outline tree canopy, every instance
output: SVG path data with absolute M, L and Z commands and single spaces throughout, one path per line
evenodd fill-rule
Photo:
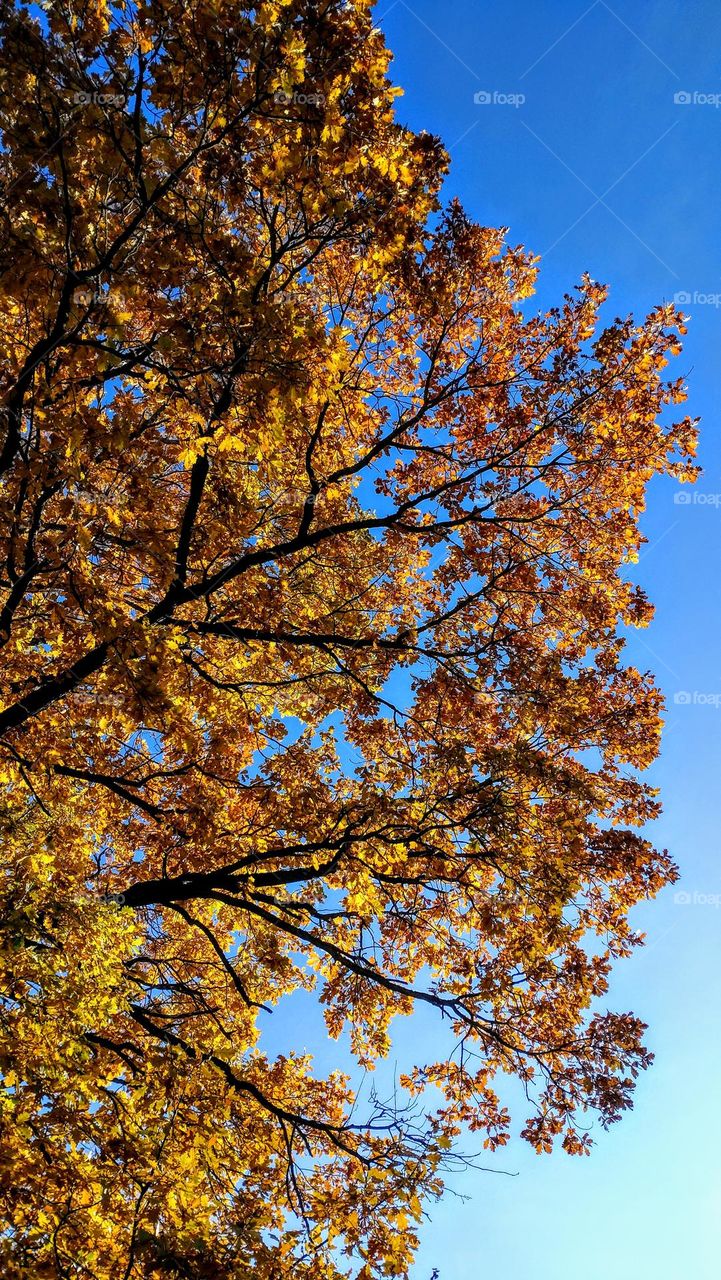
M 529 1099 L 522 1134 L 539 1150 L 587 1151 L 589 1119 L 612 1123 L 629 1105 L 635 1077 L 649 1060 L 639 1019 L 604 1009 L 610 964 L 640 943 L 628 910 L 675 877 L 673 863 L 638 830 L 659 811 L 656 793 L 638 774 L 656 755 L 663 708 L 652 678 L 625 662 L 623 632 L 650 619 L 646 596 L 629 581 L 648 481 L 659 475 L 693 478 L 694 423 L 665 410 L 683 401 L 683 385 L 663 373 L 684 329 L 674 307 L 601 324 L 605 289 L 587 277 L 552 311 L 533 309 L 536 259 L 440 196 L 448 162 L 439 141 L 398 123 L 387 49 L 366 0 L 51 1 L 29 8 L 3 0 L 2 19 L 0 540 L 1 1032 L 4 1229 L 0 1255 L 7 1280 L 173 1276 L 270 1280 L 404 1275 L 415 1251 L 417 1225 L 462 1131 L 492 1149 L 506 1142 L 511 1122 L 496 1077 L 520 1079 Z M 338 1070 L 323 1078 L 291 1040 L 282 1056 L 268 1054 L 262 1031 L 299 990 L 321 1002 L 328 1031 L 368 1071 L 389 1051 L 392 1018 L 429 1005 L 458 1043 L 450 1056 L 424 1044 L 393 1098 L 357 1093 L 339 1047 Z

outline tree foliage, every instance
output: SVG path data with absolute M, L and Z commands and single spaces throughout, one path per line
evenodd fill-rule
M 655 793 L 637 776 L 657 752 L 661 704 L 652 679 L 623 662 L 623 629 L 648 623 L 649 603 L 628 580 L 647 483 L 660 473 L 691 479 L 694 425 L 664 413 L 684 392 L 662 372 L 683 328 L 672 307 L 599 326 L 604 290 L 587 277 L 554 311 L 533 313 L 534 258 L 439 199 L 447 162 L 439 142 L 397 123 L 386 48 L 365 0 L 50 1 L 32 8 L 3 3 L 0 555 L 2 912 L 3 1272 L 10 1280 L 172 1276 L 316 1280 L 405 1274 L 425 1197 L 437 1194 L 449 1147 L 467 1126 L 491 1149 L 507 1141 L 510 1119 L 493 1079 L 506 1072 L 523 1082 L 530 1104 L 523 1135 L 538 1149 L 586 1150 L 589 1113 L 610 1124 L 629 1104 L 634 1077 L 649 1060 L 636 1017 L 603 1011 L 609 965 L 638 944 L 627 912 L 675 876 L 672 863 L 637 832 L 658 811 Z M 291 1041 L 284 1056 L 269 1055 L 262 1034 L 276 1004 L 302 991 L 321 1001 L 330 1037 L 344 1034 L 361 1069 L 388 1053 L 390 1020 L 422 1003 L 443 1018 L 458 1051 L 423 1054 L 390 1101 L 357 1094 L 347 1072 L 320 1077 Z

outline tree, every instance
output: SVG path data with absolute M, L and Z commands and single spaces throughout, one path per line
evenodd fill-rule
M 324 1277 L 405 1274 L 425 1198 L 437 1194 L 453 1142 L 466 1126 L 491 1149 L 506 1141 L 510 1118 L 492 1082 L 503 1071 L 524 1082 L 531 1112 L 523 1133 L 537 1149 L 587 1150 L 586 1114 L 617 1120 L 648 1057 L 638 1018 L 602 1010 L 610 963 L 638 944 L 628 909 L 674 878 L 674 866 L 636 830 L 658 811 L 655 792 L 636 775 L 657 752 L 661 703 L 651 677 L 623 664 L 621 629 L 647 624 L 651 607 L 624 571 L 636 557 L 645 489 L 653 475 L 693 476 L 694 424 L 662 413 L 684 395 L 662 372 L 684 329 L 673 307 L 599 327 L 604 290 L 587 277 L 556 311 L 529 313 L 537 262 L 439 197 L 447 162 L 438 141 L 397 124 L 386 49 L 365 0 L 290 0 L 118 3 L 48 0 L 41 10 L 4 3 L 2 125 L 2 644 L 3 1192 L 9 1226 L 0 1243 L 6 1277 Z M 330 1036 L 347 1030 L 357 1063 L 369 1070 L 388 1051 L 390 1020 L 423 1002 L 443 1018 L 459 1049 L 416 1065 L 392 1100 L 359 1100 L 341 1070 L 321 1079 L 294 1049 L 272 1059 L 261 1037 L 272 1007 L 301 989 L 321 1000 Z

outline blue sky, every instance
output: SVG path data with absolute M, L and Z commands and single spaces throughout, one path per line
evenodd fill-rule
M 721 948 L 721 866 L 719 862 L 721 719 L 719 544 L 721 533 L 721 448 L 717 426 L 721 324 L 721 74 L 721 7 L 716 0 L 650 0 L 646 3 L 516 0 L 381 0 L 375 13 L 395 56 L 391 75 L 406 91 L 397 108 L 405 124 L 441 135 L 453 161 L 447 187 L 481 223 L 509 226 L 509 239 L 543 255 L 538 305 L 555 304 L 585 271 L 612 286 L 610 314 L 643 313 L 658 301 L 678 297 L 691 320 L 684 353 L 676 365 L 690 383 L 689 411 L 703 416 L 701 454 L 704 473 L 694 492 L 667 481 L 653 487 L 643 526 L 649 541 L 635 573 L 658 606 L 655 623 L 629 643 L 632 660 L 655 673 L 669 703 L 663 752 L 652 778 L 662 789 L 666 812 L 652 832 L 655 841 L 671 849 L 682 869 L 682 881 L 635 917 L 648 936 L 647 948 L 618 967 L 610 1007 L 632 1009 L 647 1021 L 656 1063 L 640 1082 L 634 1112 L 599 1141 L 590 1160 L 537 1156 L 518 1139 L 489 1163 L 518 1177 L 466 1172 L 454 1185 L 467 1199 L 449 1196 L 431 1212 L 414 1276 L 423 1280 L 438 1266 L 441 1280 L 477 1280 L 500 1273 L 520 1280 L 680 1280 L 716 1280 L 721 1201 L 719 1075 L 721 1052 L 721 998 L 716 978 Z M 411 1028 L 403 1028 L 397 1052 L 406 1054 Z M 520 106 L 503 100 L 523 94 Z

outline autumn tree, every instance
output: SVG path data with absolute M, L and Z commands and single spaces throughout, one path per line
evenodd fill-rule
M 554 311 L 533 313 L 534 258 L 439 199 L 447 162 L 439 142 L 397 123 L 386 48 L 365 0 L 48 1 L 40 7 L 2 3 L 0 586 L 2 839 L 3 1275 L 12 1280 L 68 1277 L 128 1280 L 154 1276 L 320 1280 L 406 1274 L 423 1208 L 461 1131 L 492 1149 L 505 1142 L 511 1122 L 495 1079 L 504 1072 L 522 1081 L 530 1102 L 523 1135 L 539 1150 L 585 1151 L 589 1119 L 617 1120 L 648 1057 L 637 1017 L 605 1010 L 608 967 L 639 943 L 628 909 L 675 877 L 672 863 L 637 830 L 658 811 L 655 792 L 637 775 L 657 753 L 661 705 L 651 677 L 624 663 L 622 631 L 648 623 L 649 603 L 629 579 L 649 479 L 692 476 L 693 424 L 663 412 L 684 395 L 662 372 L 683 328 L 672 307 L 599 326 L 604 290 L 587 277 Z M 298 991 L 316 994 L 332 1038 L 345 1032 L 355 1061 L 368 1070 L 388 1053 L 391 1019 L 427 1005 L 458 1045 L 420 1058 L 393 1098 L 357 1093 L 346 1069 L 321 1078 L 290 1039 L 284 1056 L 270 1055 L 263 1037 L 275 1006 Z

